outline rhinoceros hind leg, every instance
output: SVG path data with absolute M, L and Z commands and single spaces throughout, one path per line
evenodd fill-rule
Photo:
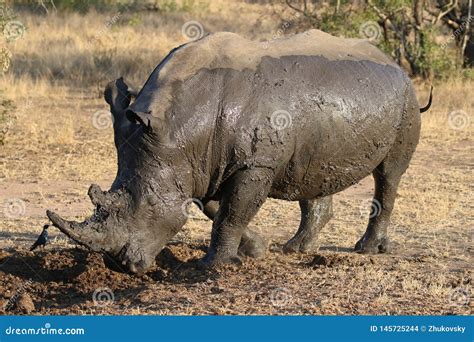
M 395 162 L 393 155 L 389 155 L 373 172 L 375 184 L 375 192 L 371 207 L 368 226 L 365 233 L 356 244 L 354 250 L 357 252 L 371 254 L 389 252 L 389 239 L 387 235 L 387 229 L 390 223 L 390 218 L 394 205 L 398 186 L 402 175 L 408 166 L 409 158 L 405 163 Z
M 267 249 L 268 245 L 268 241 L 259 234 L 249 229 L 247 229 L 243 232 L 238 251 L 238 255 L 245 256 L 255 258 L 261 258 L 265 253 Z M 213 221 L 216 216 L 219 208 L 219 201 L 209 201 L 204 205 L 203 210 L 204 214 Z
M 223 196 L 219 210 L 213 222 L 210 247 L 206 256 L 203 260 L 204 263 L 211 266 L 222 263 L 239 263 L 239 259 L 238 254 L 243 234 L 252 218 L 258 211 L 266 199 L 273 181 L 273 172 L 269 169 L 253 168 L 239 171 L 229 180 L 222 192 Z
M 303 200 L 299 201 L 301 212 L 301 218 L 299 227 L 297 233 L 284 245 L 283 250 L 285 253 L 300 252 L 311 252 L 317 247 L 316 244 L 317 238 L 320 231 L 333 216 L 332 201 L 332 196 L 328 196 L 323 198 L 312 200 Z
M 375 191 L 368 225 L 365 233 L 355 246 L 355 251 L 362 253 L 383 253 L 389 251 L 389 240 L 387 234 L 387 229 L 390 223 L 390 218 L 394 205 L 398 186 L 401 178 L 408 167 L 412 156 L 418 143 L 420 130 L 420 115 L 414 97 L 412 93 L 413 100 L 404 113 L 405 117 L 400 128 L 400 135 L 397 137 L 396 142 L 385 158 L 372 173 L 375 181 Z

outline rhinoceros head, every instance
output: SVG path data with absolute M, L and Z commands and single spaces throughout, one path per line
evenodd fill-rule
M 186 221 L 186 213 L 181 206 L 189 197 L 186 190 L 190 188 L 189 179 L 180 175 L 178 170 L 183 169 L 179 162 L 184 160 L 177 150 L 163 143 L 166 127 L 160 127 L 161 122 L 152 122 L 145 116 L 141 116 L 128 109 L 132 95 L 122 78 L 108 84 L 104 94 L 114 117 L 114 132 L 118 158 L 118 170 L 116 178 L 109 191 L 102 191 L 98 185 L 91 185 L 88 194 L 95 207 L 94 214 L 81 223 L 65 220 L 55 213 L 47 210 L 48 218 L 64 233 L 77 242 L 95 251 L 106 253 L 135 274 L 144 272 L 154 264 L 155 257 L 168 241 L 176 234 Z

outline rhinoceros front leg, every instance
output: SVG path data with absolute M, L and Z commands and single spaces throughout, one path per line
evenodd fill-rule
M 242 237 L 239 245 L 238 254 L 244 256 L 255 258 L 261 258 L 265 254 L 268 245 L 268 241 L 264 237 L 257 233 L 249 229 L 245 229 L 242 235 Z M 216 216 L 219 209 L 219 201 L 209 201 L 204 205 L 203 210 L 204 213 L 209 219 L 214 220 Z
M 317 240 L 318 235 L 321 230 L 332 217 L 333 215 L 332 196 L 328 196 L 323 198 L 312 200 L 300 200 L 299 203 L 301 211 L 301 218 L 298 230 L 294 237 L 287 242 L 283 248 L 285 253 L 298 252 L 307 252 L 312 251 L 315 247 L 315 243 Z
M 252 168 L 239 171 L 229 180 L 222 192 L 223 195 L 219 209 L 213 223 L 210 247 L 206 256 L 203 260 L 206 264 L 211 265 L 222 263 L 240 263 L 238 253 L 243 234 L 251 220 L 258 211 L 266 199 L 273 181 L 273 173 L 270 169 Z

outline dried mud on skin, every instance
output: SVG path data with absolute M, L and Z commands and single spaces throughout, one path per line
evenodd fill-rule
M 261 260 L 246 259 L 243 266 L 227 266 L 212 270 L 203 269 L 197 259 L 203 256 L 206 249 L 205 245 L 177 243 L 167 247 L 157 258 L 157 267 L 146 275 L 136 276 L 114 271 L 106 267 L 102 255 L 89 252 L 81 248 L 59 249 L 48 249 L 34 253 L 24 250 L 0 251 L 0 314 L 152 314 L 175 315 L 227 314 L 304 315 L 335 314 L 469 314 L 473 311 L 469 304 L 453 301 L 453 290 L 471 288 L 471 273 L 465 270 L 437 270 L 438 260 L 428 255 L 413 256 L 383 255 L 370 256 L 344 252 L 321 251 L 317 253 L 302 255 L 285 255 L 280 253 L 278 245 Z M 114 298 L 98 304 L 93 301 L 94 292 L 106 288 Z

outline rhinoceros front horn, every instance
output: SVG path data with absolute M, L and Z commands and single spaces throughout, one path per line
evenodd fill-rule
M 73 221 L 69 221 L 65 220 L 55 213 L 47 209 L 47 217 L 51 220 L 52 224 L 69 237 L 76 242 L 89 248 L 95 251 L 107 251 L 105 242 L 106 240 L 106 234 L 100 232 L 92 228 L 92 223 L 80 223 Z

